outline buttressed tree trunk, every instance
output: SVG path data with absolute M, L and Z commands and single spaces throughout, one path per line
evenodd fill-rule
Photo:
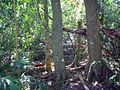
M 101 43 L 99 37 L 99 22 L 98 18 L 97 5 L 97 0 L 84 0 L 86 11 L 87 26 L 87 30 L 88 40 L 88 49 L 89 57 L 90 59 L 88 63 L 88 68 L 89 66 L 93 61 L 97 61 L 101 60 L 102 52 Z M 99 66 L 98 68 L 100 68 Z
M 63 40 L 62 34 L 63 36 L 62 27 L 62 12 L 60 4 L 60 0 L 51 0 L 51 2 L 53 13 L 53 18 L 52 33 L 52 39 L 53 43 L 52 47 L 53 49 L 53 58 L 55 65 L 55 71 L 58 79 L 59 79 L 63 78 L 64 74 L 65 66 L 63 58 L 63 52 L 62 48 L 63 50 L 62 43 L 62 38 Z

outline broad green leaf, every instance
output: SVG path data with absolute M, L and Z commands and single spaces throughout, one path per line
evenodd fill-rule
M 3 85 L 7 83 L 8 84 L 10 88 L 10 90 L 20 90 L 20 87 L 18 82 L 17 79 L 14 78 L 10 76 L 6 76 L 1 79 L 7 82 L 5 83 L 6 82 L 2 82 L 3 84 Z M 6 88 L 5 86 L 4 89 L 2 90 L 7 90 L 5 88 Z
M 20 87 L 19 87 L 14 83 L 10 80 L 8 79 L 6 79 L 7 82 L 10 87 L 10 90 L 20 90 Z

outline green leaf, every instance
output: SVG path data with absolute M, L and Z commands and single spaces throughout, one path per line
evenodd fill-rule
M 23 68 L 25 64 L 26 65 L 29 65 L 31 63 L 27 60 L 23 59 L 19 59 L 14 62 L 15 67 L 19 68 Z
M 4 82 L 1 82 L 2 84 L 4 86 L 2 87 L 3 90 L 7 90 L 5 89 L 6 88 L 6 85 L 5 85 L 7 83 L 9 86 L 10 87 L 10 90 L 20 90 L 20 86 L 18 82 L 17 79 L 14 78 L 10 76 L 6 76 L 2 78 L 2 79 Z M 5 82 L 7 82 L 5 83 Z M 4 88 L 3 88 L 4 87 Z M 0 89 L 1 90 L 1 89 Z
M 26 13 L 25 15 L 25 19 L 28 23 L 29 17 Z
M 10 80 L 8 79 L 6 79 L 7 82 L 10 87 L 10 90 L 20 90 L 20 87 L 19 87 L 14 83 Z
M 113 1 L 114 0 L 108 0 L 107 3 L 109 5 L 111 5 Z

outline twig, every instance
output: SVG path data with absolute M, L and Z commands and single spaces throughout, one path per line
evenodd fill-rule
M 48 15 L 48 17 L 52 20 L 54 19 Z M 44 12 L 46 10 L 42 8 L 41 8 Z
M 90 90 L 83 79 L 82 75 L 79 73 L 78 76 L 81 82 L 85 89 L 86 90 Z

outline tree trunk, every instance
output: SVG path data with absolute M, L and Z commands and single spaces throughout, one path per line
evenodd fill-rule
M 51 59 L 50 48 L 49 35 L 49 27 L 48 23 L 49 25 L 48 12 L 48 0 L 44 0 L 44 20 L 46 21 L 44 21 L 45 35 L 45 41 L 46 45 L 45 43 L 46 47 L 45 54 L 46 68 L 48 71 L 51 71 Z
M 82 49 L 80 47 L 81 43 L 81 39 L 82 40 L 80 35 L 78 35 L 77 38 L 77 44 L 76 51 L 76 55 L 75 60 L 76 58 L 75 63 L 76 64 L 74 65 L 79 66 L 79 63 L 82 59 Z M 82 28 L 82 21 L 78 21 L 78 30 L 81 30 Z
M 63 39 L 62 34 L 63 36 L 62 27 L 62 12 L 60 4 L 60 0 L 51 0 L 52 7 L 53 13 L 53 20 L 52 31 L 52 35 L 53 47 L 52 45 L 53 51 L 53 58 L 55 65 L 55 70 L 58 80 L 62 79 L 60 80 L 62 80 L 64 76 L 65 66 L 63 56 L 63 50 L 62 41 Z
M 13 1 L 14 14 L 14 26 L 15 34 L 15 38 L 16 50 L 15 48 L 16 54 L 16 59 L 17 61 L 19 57 L 18 54 L 19 54 L 18 47 L 18 36 L 17 23 L 16 12 L 16 8 L 17 4 L 16 0 Z
M 99 22 L 98 17 L 97 4 L 97 0 L 84 0 L 86 11 L 87 26 L 87 30 L 88 40 L 88 51 L 90 60 L 88 62 L 87 70 L 88 72 L 88 68 L 93 61 L 100 61 L 102 56 L 102 52 L 101 43 L 99 37 Z M 100 68 L 102 67 L 97 67 Z

